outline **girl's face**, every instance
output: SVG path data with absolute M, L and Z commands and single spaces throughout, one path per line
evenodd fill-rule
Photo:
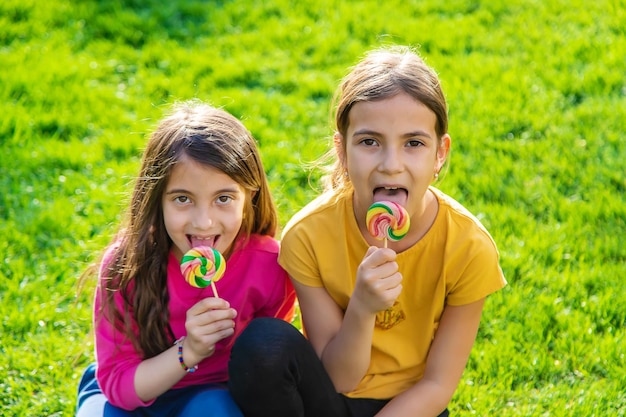
M 227 256 L 241 227 L 247 194 L 238 183 L 218 169 L 199 164 L 184 155 L 173 168 L 162 198 L 163 215 L 166 230 L 173 243 L 174 254 L 180 260 L 185 252 L 195 246 L 211 246 Z
M 351 109 L 349 115 L 349 125 L 345 142 L 345 152 L 339 147 L 340 156 L 354 187 L 354 209 L 359 226 L 364 226 L 367 210 L 372 203 L 383 200 L 394 201 L 405 207 L 413 221 L 418 221 L 424 212 L 428 198 L 427 191 L 435 173 L 441 169 L 448 152 L 450 141 L 448 134 L 443 137 L 440 146 L 435 130 L 436 114 L 424 105 L 404 92 L 387 99 L 368 102 L 358 102 Z

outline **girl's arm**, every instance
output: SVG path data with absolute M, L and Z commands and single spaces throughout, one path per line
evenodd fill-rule
M 188 334 L 182 342 L 183 350 L 183 361 L 188 368 L 192 368 L 205 358 L 211 356 L 214 352 L 216 343 L 234 333 L 234 318 L 236 313 L 224 299 L 209 297 L 202 300 L 188 310 L 185 325 Z M 134 384 L 137 395 L 143 401 L 149 401 L 164 393 L 185 376 L 186 372 L 179 363 L 178 352 L 178 345 L 175 345 L 156 356 L 142 361 L 137 368 L 134 379 Z
M 317 354 L 321 359 L 335 387 L 338 392 L 347 392 L 353 389 L 365 373 L 369 364 L 372 338 L 375 316 L 355 309 L 348 309 L 345 315 L 323 287 L 308 287 L 293 280 L 299 302 L 305 334 L 310 341 Z
M 112 326 L 105 318 L 94 320 L 98 366 L 97 378 L 103 392 L 111 404 L 126 410 L 133 410 L 140 406 L 148 406 L 161 394 L 169 389 L 186 375 L 178 360 L 178 346 L 173 346 L 153 358 L 142 360 L 140 355 L 134 348 L 130 340 Z M 187 336 L 183 342 L 183 359 L 188 367 L 192 367 L 213 353 L 215 344 L 219 340 L 233 333 L 233 320 L 236 313 L 225 300 L 210 297 L 199 302 L 188 311 L 186 323 Z M 97 295 L 95 306 L 97 313 L 99 306 L 99 298 Z
M 378 413 L 376 417 L 426 416 L 431 417 L 439 415 L 448 405 L 456 389 L 464 370 L 476 337 L 485 298 L 470 304 L 459 306 L 446 306 L 443 313 L 428 356 L 424 376 L 418 383 L 393 399 Z
M 376 314 L 391 306 L 401 292 L 401 276 L 398 272 L 398 266 L 395 261 L 396 253 L 390 249 L 370 247 L 367 252 L 357 271 L 356 284 L 345 312 L 345 314 L 324 288 L 308 287 L 293 280 L 302 313 L 304 329 L 338 392 L 348 392 L 354 390 L 366 373 L 371 360 L 371 347 Z

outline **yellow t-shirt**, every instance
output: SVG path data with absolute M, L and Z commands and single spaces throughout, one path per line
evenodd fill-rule
M 445 305 L 462 305 L 472 303 L 505 286 L 506 281 L 499 265 L 499 256 L 494 241 L 478 220 L 456 201 L 435 188 L 431 187 L 439 203 L 438 213 L 431 228 L 419 242 L 396 257 L 403 280 L 403 289 L 393 309 L 378 314 L 372 342 L 371 362 L 367 373 L 354 391 L 346 394 L 351 397 L 385 399 L 393 398 L 413 385 L 423 376 L 427 355 Z M 359 231 L 354 215 L 351 196 L 338 197 L 324 194 L 310 203 L 292 218 L 283 231 L 279 262 L 293 279 L 307 286 L 324 287 L 337 304 L 345 311 L 354 288 L 357 269 L 369 246 Z

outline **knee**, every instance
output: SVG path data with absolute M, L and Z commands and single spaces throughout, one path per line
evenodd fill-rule
M 209 389 L 200 392 L 190 400 L 180 414 L 181 417 L 193 417 L 207 414 L 207 410 L 211 410 L 211 416 L 220 417 L 242 417 L 242 413 L 232 398 L 227 389 Z
M 77 409 L 75 416 L 80 417 L 105 416 L 104 415 L 105 406 L 107 403 L 106 397 L 102 393 L 97 393 L 85 398 L 78 404 Z
M 248 325 L 236 340 L 232 352 L 232 358 L 253 362 L 261 361 L 266 364 L 274 358 L 282 360 L 285 354 L 292 352 L 295 345 L 306 341 L 301 333 L 292 325 L 280 319 L 272 318 L 256 318 Z
M 90 364 L 85 370 L 79 382 L 77 400 L 77 413 L 81 411 L 83 408 L 100 407 L 100 403 L 104 403 L 104 400 L 99 400 L 105 398 L 99 386 L 95 376 L 96 368 L 95 364 Z M 80 415 L 89 415 L 89 413 L 85 414 L 84 413 Z M 91 405 L 86 405 L 88 403 Z
M 96 364 L 91 362 L 84 371 L 79 382 L 78 389 L 79 393 L 87 388 L 92 387 L 97 387 L 96 374 Z

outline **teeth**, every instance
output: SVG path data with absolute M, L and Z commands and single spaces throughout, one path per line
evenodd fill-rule
M 396 190 L 399 188 L 397 187 L 383 187 L 387 190 Z

